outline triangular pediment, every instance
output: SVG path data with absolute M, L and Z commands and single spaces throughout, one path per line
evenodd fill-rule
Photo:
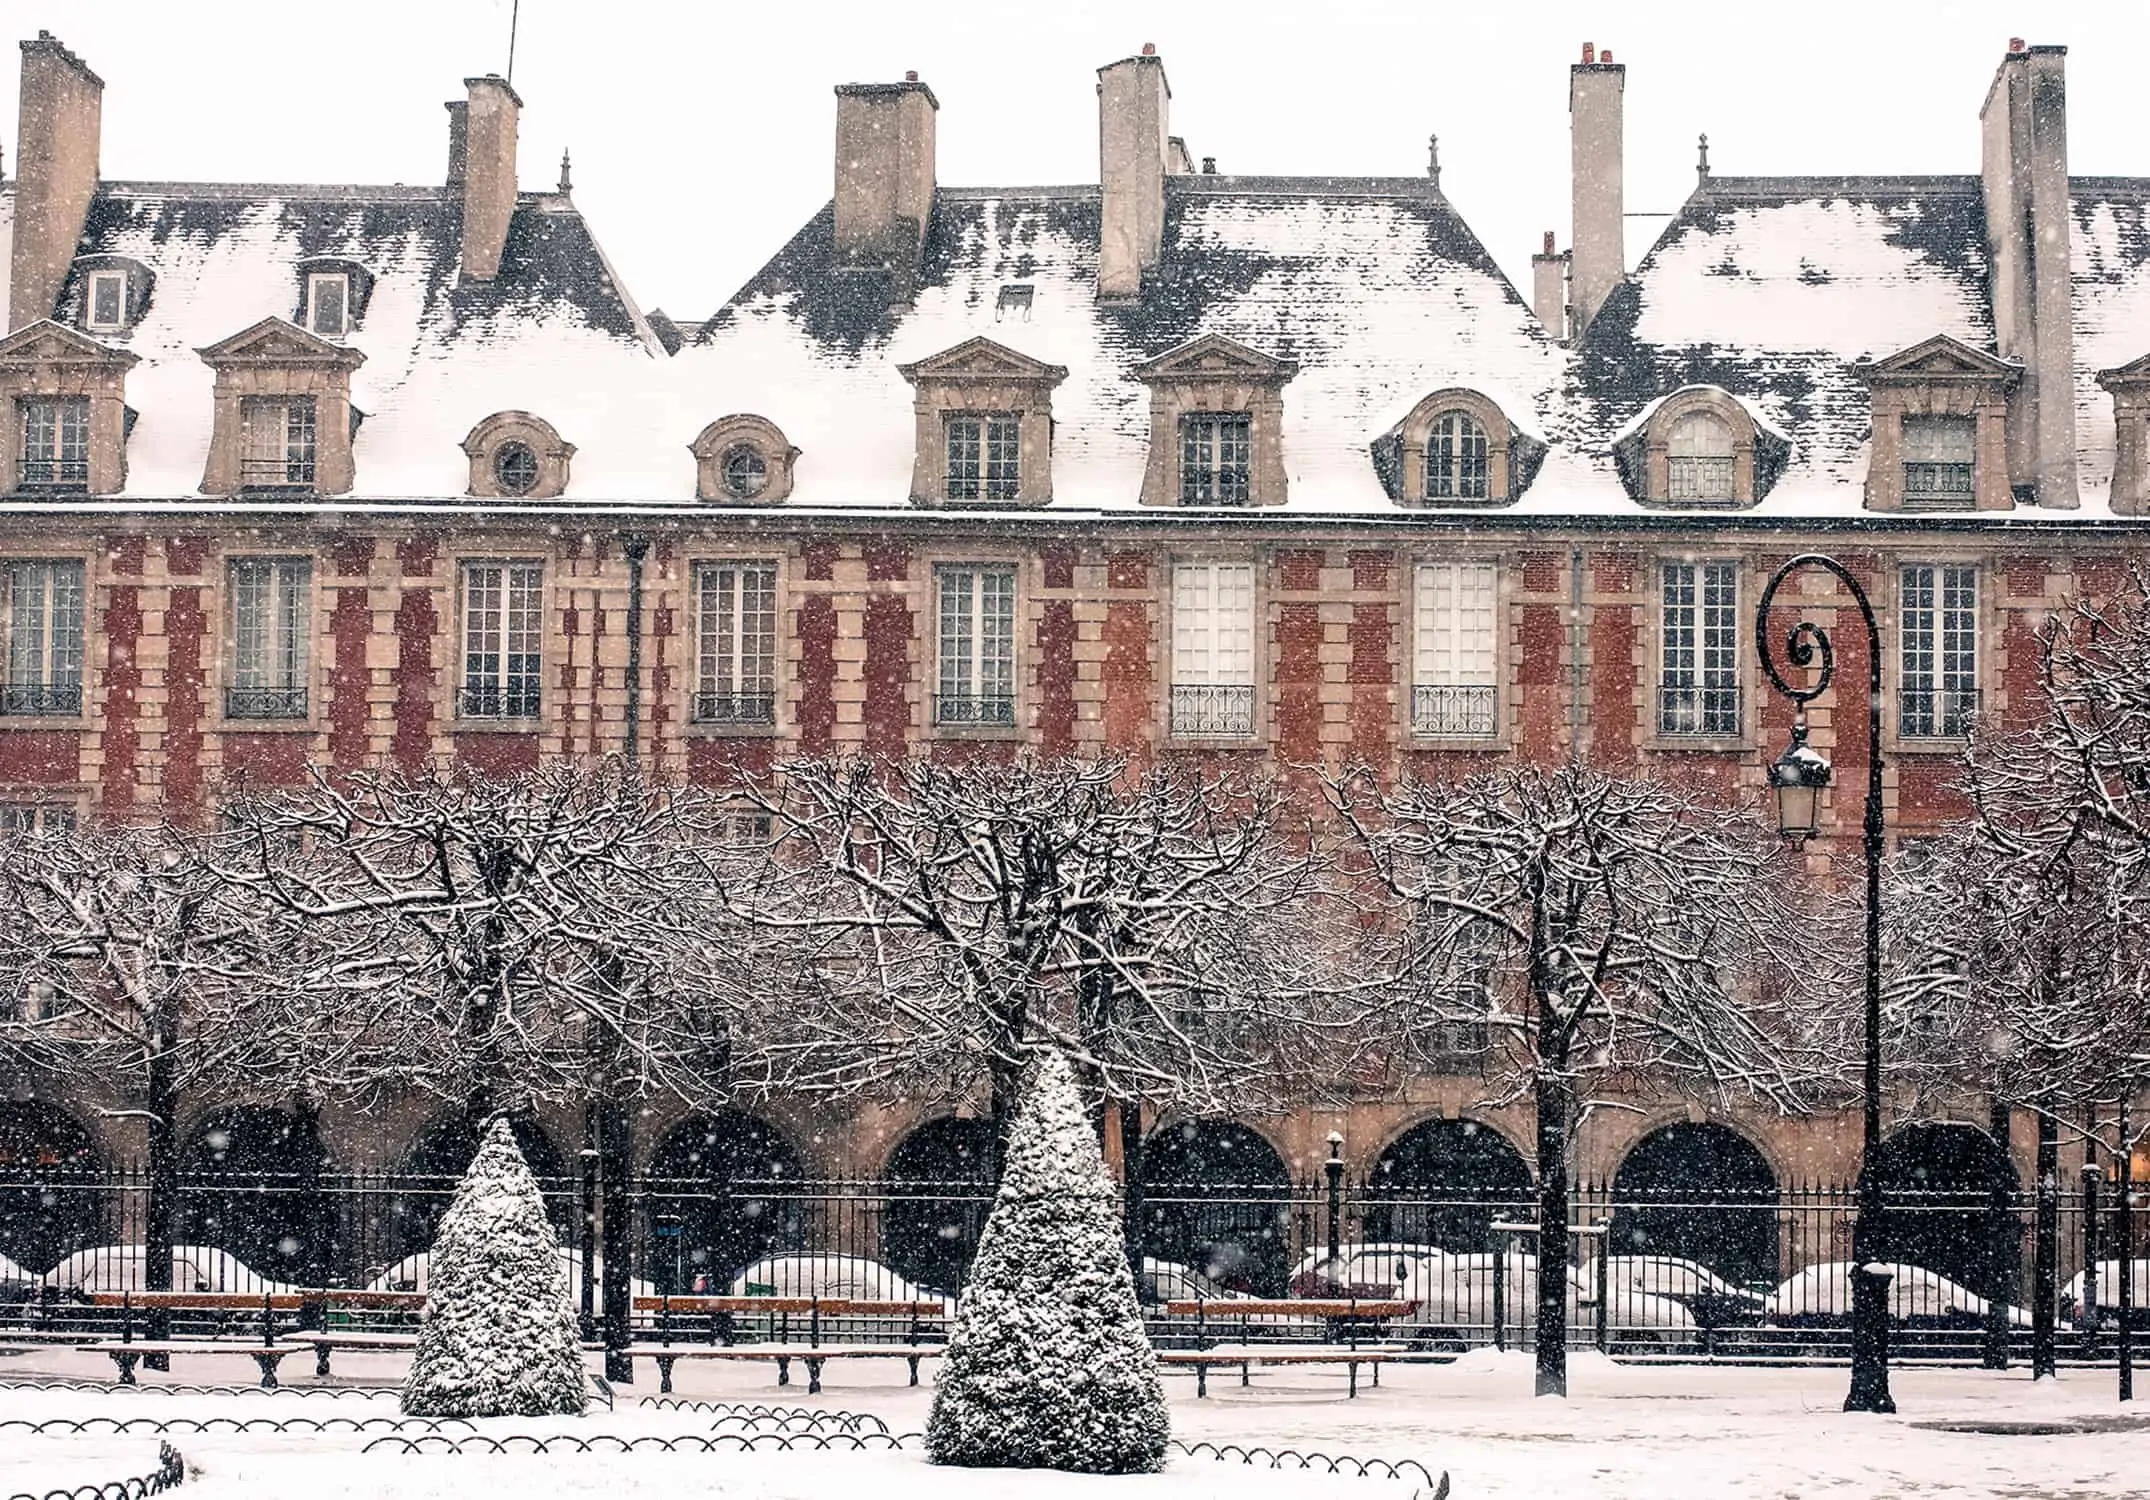
M 225 363 L 262 363 L 354 367 L 364 362 L 364 356 L 359 351 L 325 340 L 282 318 L 270 317 L 216 344 L 197 350 L 203 360 L 213 365 Z
M 1066 367 L 1042 362 L 981 335 L 914 363 L 897 366 L 899 371 L 908 381 L 931 380 L 995 379 L 1059 383 L 1068 373 Z
M 130 367 L 140 358 L 128 351 L 107 346 L 64 324 L 47 319 L 26 326 L 0 338 L 0 363 L 16 366 L 58 363 Z
M 1293 361 L 1281 360 L 1222 335 L 1210 333 L 1132 368 L 1135 378 L 1145 381 L 1199 379 L 1243 379 L 1281 382 L 1295 375 L 1299 366 Z
M 2020 372 L 2019 365 L 1974 348 L 1946 335 L 1936 335 L 1913 346 L 1878 360 L 1862 362 L 1868 376 L 1918 378 L 1985 377 L 1999 379 L 2011 378 Z
M 2150 382 L 2150 352 L 2126 364 L 2098 372 L 2096 377 L 2100 386 L 2110 389 L 2116 386 L 2139 386 Z

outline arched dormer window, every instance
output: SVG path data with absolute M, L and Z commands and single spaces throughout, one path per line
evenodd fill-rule
M 1790 459 L 1792 440 L 1758 416 L 1750 406 L 1719 387 L 1685 386 L 1645 408 L 1612 440 L 1612 455 L 1627 493 L 1639 503 L 1684 507 L 1745 507 L 1766 496 Z
M 697 462 L 697 497 L 702 500 L 743 504 L 776 504 L 786 499 L 791 492 L 793 467 L 799 454 L 772 421 L 756 415 L 738 414 L 719 419 L 706 427 L 689 447 Z
M 469 495 L 486 498 L 541 499 L 562 495 L 569 480 L 569 462 L 575 450 L 548 422 L 528 412 L 508 411 L 489 416 L 474 427 L 461 445 L 470 463 Z
M 1451 387 L 1427 396 L 1399 423 L 1372 445 L 1376 468 L 1391 498 L 1403 504 L 1455 505 L 1507 503 L 1521 494 L 1534 477 L 1547 449 L 1544 441 L 1519 428 L 1495 400 L 1478 391 Z

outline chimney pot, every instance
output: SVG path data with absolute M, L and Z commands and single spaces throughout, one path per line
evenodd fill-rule
M 1147 42 L 1142 45 L 1141 55 L 1146 56 L 1157 56 L 1157 51 L 1155 43 Z
M 1591 64 L 1596 61 L 1596 57 L 1594 44 L 1586 41 L 1582 44 L 1581 59 L 1584 64 Z
M 2011 37 L 2008 43 L 2008 52 L 2013 53 L 2020 53 L 2026 50 L 2026 44 L 2024 39 L 2020 37 Z
M 1204 156 L 1202 160 L 1202 174 L 1207 175 L 1215 175 L 1217 171 L 1216 158 L 1212 156 Z
M 915 83 L 919 81 L 919 75 L 917 70 L 907 70 L 905 74 L 905 81 L 911 83 Z
M 1543 255 L 1550 256 L 1555 253 L 1556 233 L 1552 229 L 1543 232 Z
M 1612 49 L 1608 48 L 1601 52 L 1599 61 L 1604 64 L 1611 64 L 1614 60 Z

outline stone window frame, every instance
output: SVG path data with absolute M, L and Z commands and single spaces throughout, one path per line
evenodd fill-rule
M 2135 516 L 2150 513 L 2150 353 L 2124 365 L 2096 373 L 2097 384 L 2111 395 L 2114 421 L 2115 455 L 2109 503 L 2115 514 Z
M 2008 467 L 2006 427 L 2010 398 L 2021 376 L 2021 366 L 1973 348 L 1947 335 L 1937 335 L 1883 359 L 1858 361 L 1853 371 L 1869 389 L 1872 431 L 1864 496 L 1866 510 L 1948 515 L 2014 509 L 2015 500 Z M 1905 505 L 1903 445 L 1904 418 L 1925 416 L 1969 417 L 1974 423 L 1973 482 L 1968 506 Z
M 550 423 L 532 413 L 520 410 L 507 410 L 491 414 L 477 423 L 460 443 L 469 465 L 466 494 L 473 497 L 523 502 L 561 497 L 570 482 L 570 464 L 577 447 L 566 441 Z M 502 449 L 513 443 L 521 443 L 536 456 L 538 471 L 536 481 L 528 490 L 514 494 L 500 485 L 496 465 Z
M 1298 363 L 1274 357 L 1222 335 L 1210 333 L 1133 367 L 1132 377 L 1151 388 L 1150 437 L 1139 503 L 1149 506 L 1181 507 L 1181 419 L 1191 414 L 1244 412 L 1249 416 L 1251 453 L 1248 497 L 1244 503 L 1203 509 L 1258 509 L 1284 506 L 1288 499 L 1288 476 L 1283 454 L 1284 388 L 1298 373 Z
M 1272 556 L 1265 550 L 1223 545 L 1197 545 L 1171 550 L 1163 559 L 1157 631 L 1159 742 L 1167 747 L 1267 752 L 1274 736 L 1271 672 L 1273 623 L 1270 617 Z M 1175 733 L 1173 706 L 1177 653 L 1175 626 L 1178 571 L 1182 565 L 1231 565 L 1248 567 L 1251 572 L 1251 651 L 1249 675 L 1252 692 L 1251 729 L 1247 735 Z
M 45 319 L 0 338 L 0 461 L 5 463 L 4 492 L 34 495 L 107 496 L 124 491 L 127 476 L 126 443 L 136 416 L 123 400 L 127 373 L 140 361 L 134 353 L 104 345 L 55 320 Z M 89 464 L 86 488 L 78 490 L 23 485 L 23 403 L 35 399 L 78 399 L 89 401 Z
M 1761 427 L 1746 404 L 1721 387 L 1693 384 L 1670 393 L 1649 410 L 1647 419 L 1614 442 L 1612 454 L 1624 486 L 1636 503 L 1685 510 L 1728 511 L 1749 508 L 1767 495 L 1790 458 L 1790 447 L 1781 437 Z M 1673 427 L 1684 417 L 1703 411 L 1725 423 L 1732 435 L 1732 477 L 1730 498 L 1700 500 L 1671 498 L 1670 441 Z
M 447 622 L 447 641 L 451 656 L 447 675 L 453 693 L 445 726 L 449 733 L 538 734 L 548 729 L 546 714 L 555 707 L 560 690 L 548 678 L 552 662 L 551 643 L 559 637 L 555 590 L 559 587 L 557 561 L 547 550 L 509 547 L 477 547 L 454 553 L 448 560 L 453 582 L 452 615 Z M 467 678 L 471 568 L 485 566 L 538 568 L 538 697 L 535 715 L 472 716 L 464 713 Z M 503 659 L 502 682 L 506 680 L 506 663 Z
M 311 398 L 315 404 L 316 459 L 314 483 L 291 492 L 323 496 L 347 494 L 354 486 L 353 441 L 363 416 L 350 402 L 350 377 L 366 360 L 361 351 L 320 338 L 286 319 L 271 317 L 197 353 L 215 372 L 212 431 L 201 489 L 205 494 L 225 496 L 243 494 L 243 406 L 253 398 Z
M 214 653 L 212 688 L 215 704 L 214 719 L 220 731 L 238 733 L 313 733 L 323 725 L 328 673 L 332 664 L 324 635 L 329 619 L 327 570 L 323 556 L 295 547 L 261 546 L 227 553 L 217 560 L 219 647 Z M 249 562 L 304 563 L 307 567 L 305 649 L 306 714 L 286 717 L 231 717 L 229 690 L 236 685 L 238 632 L 237 627 L 238 593 L 234 576 L 235 565 Z
M 81 567 L 83 580 L 80 627 L 82 650 L 78 705 L 74 712 L 34 713 L 8 712 L 4 697 L 0 697 L 0 726 L 16 729 L 73 730 L 88 724 L 102 705 L 94 702 L 102 668 L 96 656 L 102 640 L 98 599 L 102 588 L 95 557 L 86 550 L 30 546 L 19 550 L 0 550 L 0 683 L 5 683 L 12 650 L 12 600 L 8 583 L 8 570 L 16 563 L 74 563 Z
M 1519 571 L 1503 551 L 1470 546 L 1464 549 L 1416 550 L 1404 553 L 1400 577 L 1399 620 L 1402 649 L 1397 652 L 1398 745 L 1406 750 L 1421 749 L 1496 752 L 1512 747 L 1510 670 L 1513 660 L 1511 634 L 1512 597 Z M 1423 566 L 1489 566 L 1494 574 L 1493 617 L 1493 700 L 1494 730 L 1491 735 L 1419 734 L 1415 727 L 1414 696 L 1418 683 L 1418 578 Z
M 1884 717 L 1884 749 L 1891 753 L 1961 756 L 1967 735 L 1908 735 L 1903 732 L 1905 616 L 1903 572 L 1912 567 L 1966 567 L 1972 571 L 1974 592 L 1973 609 L 1976 689 L 1984 708 L 1997 674 L 2002 628 L 2000 589 L 1987 560 L 1976 553 L 1945 547 L 1921 547 L 1885 557 L 1887 572 L 1883 585 L 1885 670 L 1889 675 L 1891 710 Z
M 1486 507 L 1510 504 L 1528 489 L 1547 453 L 1546 443 L 1518 428 L 1498 402 L 1480 390 L 1451 385 L 1429 393 L 1373 447 L 1376 468 L 1391 499 L 1400 505 L 1429 508 Z M 1487 493 L 1484 497 L 1432 496 L 1427 493 L 1426 455 L 1435 422 L 1452 412 L 1463 412 L 1479 425 L 1487 439 Z
M 69 268 L 69 282 L 59 302 L 64 311 L 64 325 L 90 337 L 126 337 L 148 311 L 156 276 L 146 264 L 127 256 L 100 253 L 75 257 Z M 121 318 L 117 324 L 94 323 L 96 281 L 116 275 L 121 279 Z
M 308 256 L 296 263 L 297 291 L 292 322 L 319 337 L 334 340 L 348 337 L 361 330 L 374 287 L 375 276 L 363 263 L 341 256 Z M 335 332 L 324 332 L 314 328 L 314 285 L 317 278 L 326 276 L 342 277 L 345 295 L 343 327 Z
M 992 509 L 1038 507 L 1052 501 L 1053 391 L 1068 375 L 1067 367 L 1045 363 L 994 340 L 979 335 L 925 358 L 896 367 L 914 391 L 914 461 L 910 489 L 910 503 L 925 508 Z M 1014 416 L 1017 427 L 1017 484 L 1015 496 L 986 498 L 984 460 L 982 454 L 977 498 L 951 496 L 947 460 L 948 422 L 954 418 L 989 418 Z
M 1725 548 L 1658 552 L 1648 555 L 1647 617 L 1643 634 L 1646 654 L 1644 717 L 1644 746 L 1650 750 L 1726 753 L 1751 749 L 1756 734 L 1757 695 L 1753 689 L 1752 642 L 1747 636 L 1753 585 L 1747 558 L 1737 548 Z M 1704 566 L 1731 563 L 1734 573 L 1734 596 L 1731 612 L 1733 635 L 1733 689 L 1737 695 L 1735 730 L 1729 734 L 1665 732 L 1662 714 L 1665 654 L 1665 570 L 1668 565 Z
M 939 739 L 1022 739 L 1035 701 L 1033 652 L 1026 650 L 1026 639 L 1034 640 L 1035 627 L 1029 616 L 1033 594 L 1027 559 L 1015 550 L 985 546 L 937 552 L 925 559 L 930 597 L 928 607 L 920 612 L 926 670 L 921 698 L 926 736 Z M 949 569 L 1006 569 L 1013 581 L 1010 691 L 1013 721 L 1009 724 L 941 722 L 938 711 L 941 675 L 941 573 Z
M 707 425 L 689 446 L 697 465 L 696 499 L 710 503 L 750 506 L 779 504 L 792 493 L 795 466 L 800 450 L 790 444 L 776 424 L 763 416 L 742 413 L 723 417 Z M 726 486 L 723 460 L 735 447 L 751 447 L 764 460 L 765 478 L 762 488 L 753 496 L 736 496 Z
M 696 549 L 683 556 L 689 629 L 683 633 L 687 660 L 679 679 L 686 684 L 687 699 L 684 728 L 689 737 L 727 739 L 783 737 L 791 733 L 790 705 L 793 686 L 793 637 L 786 627 L 796 603 L 791 592 L 792 572 L 787 553 L 781 546 Z M 764 723 L 704 720 L 695 713 L 696 700 L 702 689 L 700 650 L 702 623 L 701 575 L 705 568 L 764 564 L 774 569 L 775 651 L 771 679 L 773 701 L 770 721 Z

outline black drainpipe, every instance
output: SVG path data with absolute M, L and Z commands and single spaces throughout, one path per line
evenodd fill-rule
M 627 612 L 627 648 L 624 754 L 629 766 L 639 769 L 639 711 L 641 691 L 641 657 L 644 579 L 643 568 L 650 546 L 648 537 L 630 535 L 622 538 L 622 547 L 629 566 L 629 594 Z

